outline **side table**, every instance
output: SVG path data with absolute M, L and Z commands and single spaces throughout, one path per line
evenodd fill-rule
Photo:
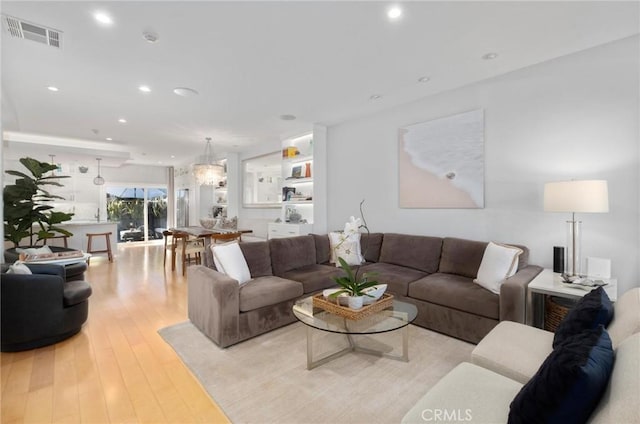
M 576 300 L 582 297 L 590 291 L 579 288 L 568 287 L 563 284 L 560 274 L 555 273 L 550 269 L 545 269 L 529 283 L 527 291 L 526 312 L 526 324 L 541 328 L 543 327 L 544 307 L 543 295 L 548 295 Z M 617 300 L 617 279 L 613 278 L 611 279 L 602 279 L 609 284 L 603 288 L 613 303 Z

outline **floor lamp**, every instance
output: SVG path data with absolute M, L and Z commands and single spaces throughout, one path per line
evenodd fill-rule
M 546 183 L 544 189 L 544 211 L 549 212 L 568 212 L 572 213 L 571 220 L 567 222 L 567 242 L 566 273 L 572 276 L 580 276 L 580 267 L 581 221 L 576 221 L 575 213 L 604 213 L 609 211 L 608 194 L 608 186 L 606 180 L 582 180 L 580 181 L 567 181 Z

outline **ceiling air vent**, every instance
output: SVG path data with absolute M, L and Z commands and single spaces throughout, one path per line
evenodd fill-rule
M 44 26 L 24 21 L 14 17 L 3 15 L 2 18 L 8 33 L 13 37 L 27 39 L 43 44 L 58 48 L 61 48 L 61 36 L 62 32 L 54 29 L 48 28 Z

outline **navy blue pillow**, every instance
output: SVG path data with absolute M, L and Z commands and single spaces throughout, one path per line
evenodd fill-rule
M 581 334 L 570 337 L 547 357 L 533 378 L 523 386 L 510 405 L 508 424 L 533 423 L 552 423 L 565 424 L 586 422 L 598 403 L 606 388 L 613 369 L 614 357 L 610 336 L 601 324 L 596 329 L 586 330 Z
M 568 313 L 560 323 L 555 333 L 553 344 L 554 349 L 568 338 L 574 335 L 579 334 L 584 330 L 597 328 L 599 324 L 607 327 L 613 317 L 614 311 L 612 303 L 604 289 L 601 286 L 584 295 L 578 302 Z

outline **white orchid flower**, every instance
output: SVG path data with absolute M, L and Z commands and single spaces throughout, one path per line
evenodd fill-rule
M 356 218 L 352 215 L 349 220 L 345 225 L 344 229 L 344 233 L 348 236 L 353 234 L 357 234 L 362 224 L 362 220 L 360 218 Z

